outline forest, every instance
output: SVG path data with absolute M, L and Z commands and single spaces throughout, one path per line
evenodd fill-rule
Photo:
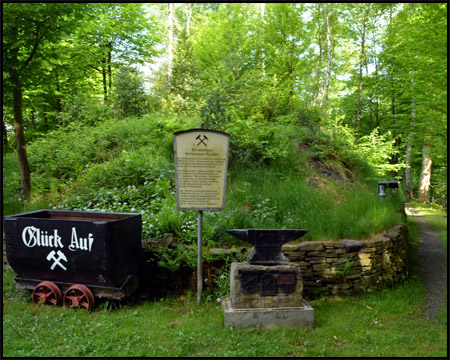
M 372 166 L 379 180 L 399 180 L 405 194 L 420 201 L 447 204 L 447 3 L 180 3 L 158 4 L 128 3 L 3 3 L 3 117 L 2 121 L 4 169 L 13 161 L 4 161 L 9 153 L 19 165 L 20 183 L 9 184 L 6 193 L 24 202 L 51 191 L 64 192 L 75 165 L 68 160 L 60 174 L 51 173 L 52 168 L 64 161 L 42 145 L 59 140 L 55 134 L 74 133 L 87 138 L 94 126 L 127 118 L 162 114 L 175 120 L 190 116 L 205 124 L 205 128 L 225 131 L 231 134 L 235 145 L 233 158 L 245 166 L 258 162 L 268 162 L 289 156 L 286 146 L 286 129 L 292 126 L 306 138 L 316 139 L 309 144 L 320 157 L 324 146 L 351 150 Z M 39 182 L 46 171 L 58 184 Z
M 3 217 L 36 210 L 49 209 L 86 212 L 121 213 L 140 219 L 141 232 L 127 226 L 123 229 L 141 242 L 139 258 L 128 250 L 130 237 L 108 230 L 99 234 L 98 244 L 108 243 L 90 257 L 75 251 L 73 281 L 82 282 L 83 272 L 101 266 L 101 272 L 91 273 L 107 290 L 102 273 L 125 272 L 121 264 L 108 260 L 112 253 L 138 266 L 139 286 L 128 298 L 119 301 L 95 295 L 96 308 L 85 311 L 33 303 L 31 294 L 23 290 L 15 264 L 22 262 L 37 283 L 34 265 L 40 262 L 38 255 L 30 261 L 12 245 L 13 233 L 3 233 L 3 357 L 203 357 L 318 357 L 447 357 L 448 325 L 445 271 L 441 271 L 447 249 L 447 2 L 228 3 L 46 2 L 2 0 L 2 107 Z M 225 326 L 223 303 L 231 293 L 231 263 L 245 262 L 253 248 L 226 233 L 230 229 L 302 229 L 307 234 L 294 242 L 289 260 L 303 267 L 298 278 L 314 296 L 304 297 L 314 309 L 314 328 L 239 328 Z M 225 208 L 221 211 L 177 211 L 173 133 L 196 128 L 202 127 L 230 134 Z M 64 258 L 42 242 L 42 268 L 46 277 Z M 399 190 L 379 196 L 377 184 L 388 181 L 399 181 Z M 439 230 L 440 238 L 424 228 L 425 222 Z M 89 239 L 79 231 L 80 249 Z M 117 249 L 109 243 L 109 237 L 124 245 Z M 423 270 L 424 263 L 434 270 L 432 275 Z M 51 244 L 52 236 L 40 231 Z M 425 258 L 422 245 L 431 252 Z

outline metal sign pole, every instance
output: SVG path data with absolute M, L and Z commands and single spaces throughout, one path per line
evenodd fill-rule
M 197 266 L 197 303 L 199 304 L 201 303 L 202 287 L 202 236 L 203 214 L 203 210 L 199 210 L 198 213 L 198 236 L 197 243 L 198 247 Z M 202 129 L 204 128 L 204 124 L 200 122 L 199 128 Z
M 201 123 L 199 129 L 192 129 L 174 133 L 174 148 L 175 170 L 177 193 L 177 209 L 183 211 L 193 210 L 198 211 L 197 272 L 197 298 L 199 305 L 201 301 L 203 283 L 202 260 L 203 211 L 223 210 L 225 206 L 226 180 L 228 164 L 229 134 L 213 130 L 204 129 Z
M 198 247 L 197 268 L 197 301 L 199 305 L 201 303 L 202 287 L 202 231 L 203 215 L 203 211 L 199 209 L 198 214 Z

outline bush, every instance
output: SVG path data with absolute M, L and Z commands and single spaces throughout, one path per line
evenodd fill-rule
M 92 97 L 84 93 L 80 93 L 73 96 L 67 100 L 64 100 L 63 105 L 63 111 L 58 115 L 62 126 L 66 126 L 72 123 L 80 123 L 84 125 L 94 125 L 108 120 L 114 117 L 114 110 L 109 105 L 105 104 L 103 99 L 99 97 Z
M 136 116 L 143 114 L 147 99 L 145 91 L 143 76 L 139 71 L 133 68 L 125 67 L 121 67 L 116 76 L 114 82 L 114 92 L 113 96 L 115 108 L 118 110 L 119 117 Z
M 230 153 L 232 161 L 245 166 L 252 166 L 257 164 L 284 161 L 288 160 L 288 158 L 295 159 L 297 154 L 293 151 L 292 138 L 294 134 L 294 130 L 289 124 L 277 122 L 276 123 L 260 122 L 256 122 L 251 119 L 239 120 L 229 123 L 225 130 L 230 134 L 232 141 L 230 149 Z
M 225 131 L 228 123 L 232 118 L 233 113 L 232 112 L 233 108 L 232 101 L 233 103 L 233 98 L 226 89 L 218 88 L 209 96 L 207 100 L 205 105 L 201 108 L 200 113 L 205 128 L 220 131 Z

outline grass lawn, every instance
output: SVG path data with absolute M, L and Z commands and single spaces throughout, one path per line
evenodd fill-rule
M 189 357 L 213 356 L 218 357 L 272 357 L 276 356 L 291 357 L 447 357 L 447 313 L 445 305 L 434 319 L 424 319 L 422 310 L 425 304 L 425 289 L 418 277 L 417 238 L 417 223 L 409 222 L 411 251 L 410 258 L 410 278 L 395 287 L 376 292 L 343 298 L 337 297 L 321 298 L 310 302 L 315 311 L 315 329 L 287 328 L 258 329 L 254 328 L 235 329 L 223 327 L 223 311 L 219 302 L 213 301 L 197 305 L 195 292 L 178 298 L 172 297 L 150 301 L 124 302 L 111 307 L 104 301 L 92 312 L 41 305 L 35 306 L 28 291 L 14 289 L 13 270 L 3 271 L 3 356 L 10 357 L 114 357 Z M 446 222 L 442 222 L 443 214 L 435 216 L 432 225 L 446 232 Z M 432 213 L 425 215 L 434 218 Z
M 445 357 L 447 353 L 447 319 L 441 316 L 433 320 L 423 319 L 421 309 L 424 303 L 424 288 L 415 276 L 394 288 L 355 297 L 319 299 L 311 302 L 315 312 L 315 329 L 287 328 L 260 329 L 252 328 L 236 329 L 223 327 L 223 312 L 219 303 L 213 302 L 197 305 L 195 293 L 180 297 L 121 304 L 112 310 L 100 305 L 92 312 L 43 305 L 38 307 L 32 304 L 28 291 L 14 289 L 13 271 L 8 270 L 3 273 L 3 355 L 8 357 L 45 356 L 49 357 L 64 356 L 143 357 L 166 356 L 240 356 L 295 356 L 299 357 L 324 356 L 328 357 L 341 356 L 367 357 L 371 356 L 418 357 Z

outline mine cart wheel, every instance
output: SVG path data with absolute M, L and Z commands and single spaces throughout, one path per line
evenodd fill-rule
M 61 305 L 63 297 L 62 298 L 62 293 L 58 286 L 52 282 L 48 281 L 43 281 L 37 285 L 34 289 L 32 293 L 32 300 L 34 304 L 45 303 L 43 304 Z
M 94 296 L 90 289 L 83 285 L 79 284 L 75 284 L 70 287 L 64 294 L 64 305 L 69 308 L 76 307 L 83 307 L 87 309 L 94 309 Z

